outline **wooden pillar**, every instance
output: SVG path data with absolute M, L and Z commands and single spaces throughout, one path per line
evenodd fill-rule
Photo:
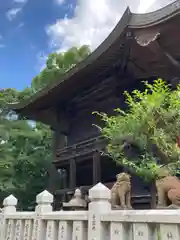
M 76 162 L 75 158 L 71 158 L 73 159 L 70 159 L 70 164 L 69 179 L 69 184 L 70 188 L 75 188 L 76 186 Z
M 59 183 L 60 179 L 59 174 L 56 168 L 52 163 L 48 169 L 49 180 L 48 181 L 48 191 L 52 193 L 53 193 L 57 190 L 57 186 Z
M 95 151 L 93 155 L 93 184 L 95 184 L 101 181 L 101 156 L 99 151 Z
M 68 185 L 67 173 L 67 169 L 64 169 L 62 182 L 63 188 L 66 189 Z

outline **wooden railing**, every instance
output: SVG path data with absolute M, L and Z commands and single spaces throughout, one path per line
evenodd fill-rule
M 148 209 L 150 207 L 151 201 L 151 196 L 147 190 L 147 192 L 143 191 L 138 193 L 137 192 L 133 194 L 133 192 L 131 198 L 132 205 L 136 206 L 138 209 L 143 207 L 143 206 Z M 74 188 L 67 188 L 65 189 L 60 189 L 55 191 L 55 195 L 58 200 L 58 204 L 59 204 L 59 200 L 62 199 L 68 201 L 71 199 L 75 190 Z M 94 185 L 89 185 L 91 186 L 78 186 L 78 187 L 81 191 L 83 196 L 85 196 L 93 186 Z M 104 183 L 104 185 L 110 189 L 111 189 L 115 182 L 111 182 L 107 183 Z
M 89 190 L 89 197 L 90 201 L 88 211 L 52 211 L 53 196 L 49 192 L 45 191 L 39 194 L 36 199 L 37 205 L 34 212 L 22 212 L 16 211 L 17 199 L 11 195 L 5 199 L 3 203 L 4 207 L 0 215 L 0 240 L 60 240 L 141 240 L 180 240 L 180 234 L 179 230 L 180 224 L 180 211 L 178 210 L 111 210 L 110 198 L 111 194 L 109 189 L 101 183 L 99 183 Z
M 64 161 L 74 157 L 77 157 L 90 154 L 94 151 L 98 149 L 104 149 L 107 141 L 101 136 L 96 136 L 98 137 L 91 138 L 87 140 L 79 142 L 78 143 L 67 147 L 62 149 L 57 149 L 56 154 L 56 160 L 54 161 L 60 161 L 58 160 Z

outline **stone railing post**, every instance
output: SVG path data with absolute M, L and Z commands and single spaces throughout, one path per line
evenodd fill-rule
M 3 204 L 3 209 L 1 210 L 0 219 L 0 240 L 5 240 L 5 233 L 6 231 L 8 235 L 14 234 L 13 233 L 13 223 L 11 223 L 10 219 L 7 226 L 6 227 L 6 222 L 5 218 L 6 214 L 11 214 L 12 212 L 12 214 L 16 212 L 16 208 L 18 201 L 13 195 L 12 195 L 8 196 L 8 197 L 4 199 Z M 7 231 L 6 230 L 7 227 Z
M 37 205 L 35 209 L 35 214 L 33 228 L 32 240 L 41 240 L 45 239 L 46 231 L 45 226 L 46 226 L 43 220 L 42 219 L 42 214 L 45 213 L 50 212 L 52 211 L 53 195 L 51 194 L 46 190 L 41 193 L 37 195 L 36 200 Z
M 8 196 L 8 197 L 4 199 L 3 204 L 4 208 L 3 206 L 2 212 L 3 214 L 14 213 L 16 212 L 16 208 L 18 201 L 13 195 L 12 195 Z
M 91 201 L 89 205 L 88 225 L 88 239 L 93 240 L 102 240 L 107 239 L 107 235 L 109 235 L 108 230 L 105 225 L 101 222 L 101 214 L 110 212 L 111 210 L 111 206 L 110 202 L 111 194 L 109 189 L 101 183 L 99 183 L 89 190 L 89 198 Z

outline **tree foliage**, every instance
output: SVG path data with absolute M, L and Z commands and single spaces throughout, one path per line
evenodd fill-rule
M 47 60 L 46 63 L 46 68 L 43 69 L 40 74 L 33 79 L 32 82 L 31 86 L 33 91 L 34 92 L 38 91 L 47 85 L 47 84 L 55 82 L 59 78 L 66 72 L 68 71 L 78 63 L 85 59 L 89 54 L 91 49 L 87 48 L 89 47 L 85 45 L 79 48 L 73 47 L 66 52 L 64 53 L 53 53 L 49 55 Z
M 35 92 L 40 90 L 47 85 L 59 80 L 63 74 L 76 64 L 88 56 L 89 52 L 89 48 L 83 45 L 80 49 L 72 48 L 64 54 L 58 53 L 50 54 L 46 62 L 46 66 L 39 75 L 32 80 L 31 88 L 26 88 L 22 91 L 18 91 L 15 89 L 4 89 L 0 91 L 0 192 L 1 200 L 8 194 L 14 194 L 20 201 L 19 206 L 26 209 L 34 204 L 35 197 L 38 193 L 47 188 L 48 178 L 48 172 L 51 162 L 51 132 L 49 127 L 37 122 L 33 123 L 23 119 L 7 109 L 7 104 L 10 103 L 21 102 L 27 99 Z
M 120 108 L 115 110 L 115 116 L 109 116 L 104 113 L 97 113 L 104 122 L 104 126 L 100 129 L 102 133 L 109 141 L 108 148 L 108 152 L 113 159 L 137 174 L 147 180 L 151 180 L 156 178 L 161 167 L 165 165 L 171 171 L 177 171 L 178 164 L 180 163 L 180 149 L 177 143 L 179 139 L 180 133 L 180 84 L 174 92 L 170 88 L 163 80 L 159 79 L 152 84 L 145 82 L 145 91 L 134 90 L 132 93 L 125 92 L 126 100 L 128 107 L 128 111 L 124 111 Z
M 7 112 L 6 107 L 7 103 L 18 101 L 29 96 L 29 91 L 19 92 L 14 89 L 7 89 L 0 92 L 0 107 L 1 111 L 0 118 L 0 190 L 2 198 L 8 194 L 13 193 L 20 201 L 20 207 L 26 208 L 35 200 L 35 195 L 43 189 L 47 187 L 48 173 L 48 168 L 50 163 L 51 153 L 49 150 L 51 145 L 51 133 L 48 127 L 38 123 L 34 126 L 28 121 L 19 119 L 17 115 L 11 112 Z

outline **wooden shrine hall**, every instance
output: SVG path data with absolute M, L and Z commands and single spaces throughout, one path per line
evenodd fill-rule
M 170 83 L 175 84 L 179 81 L 180 71 L 180 2 L 179 0 L 155 12 L 144 14 L 133 14 L 128 8 L 114 29 L 99 47 L 82 62 L 71 69 L 58 80 L 35 94 L 27 101 L 17 104 L 12 104 L 11 108 L 19 114 L 32 120 L 39 121 L 50 126 L 53 133 L 53 151 L 52 168 L 50 172 L 50 188 L 57 198 L 63 200 L 73 193 L 75 188 L 79 187 L 85 192 L 93 185 L 100 181 L 110 187 L 115 180 L 116 174 L 123 171 L 122 167 L 117 165 L 104 154 L 107 142 L 101 137 L 97 127 L 93 124 L 101 125 L 100 119 L 91 112 L 98 111 L 105 112 L 109 114 L 113 114 L 113 109 L 119 107 L 126 109 L 123 92 L 126 90 L 130 92 L 134 89 L 142 89 L 142 80 L 151 81 L 159 77 L 163 78 Z M 150 199 L 148 185 L 147 187 L 139 177 L 133 175 L 132 180 L 132 187 L 133 195 L 132 200 L 134 208 L 148 208 Z M 62 183 L 61 189 L 57 189 L 60 184 L 55 181 L 57 174 L 61 175 Z

